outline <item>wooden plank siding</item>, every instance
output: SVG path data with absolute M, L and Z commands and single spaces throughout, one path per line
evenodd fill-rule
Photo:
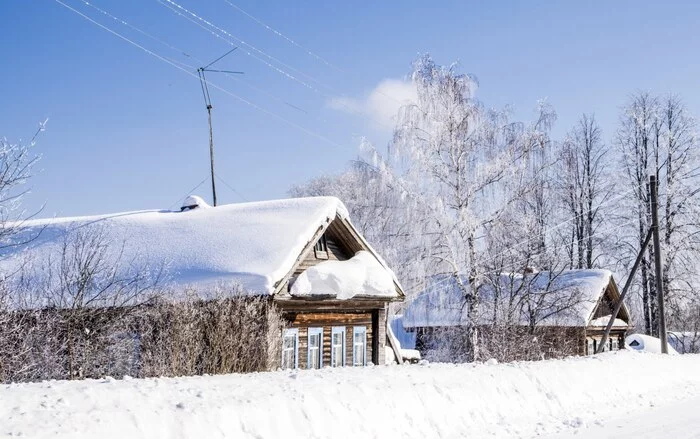
M 302 369 L 308 368 L 308 328 L 323 328 L 322 339 L 322 366 L 329 366 L 331 362 L 331 341 L 332 327 L 345 327 L 346 335 L 345 352 L 346 366 L 353 366 L 353 357 L 353 327 L 361 326 L 365 328 L 367 337 L 367 362 L 374 361 L 373 351 L 374 337 L 374 329 L 372 323 L 373 315 L 378 313 L 372 312 L 343 313 L 339 312 L 320 313 L 316 312 L 298 313 L 290 313 L 285 316 L 288 320 L 292 328 L 298 328 L 299 337 L 298 366 Z M 383 348 L 383 343 L 382 348 L 376 350 L 379 354 Z M 378 338 L 377 342 L 382 341 Z

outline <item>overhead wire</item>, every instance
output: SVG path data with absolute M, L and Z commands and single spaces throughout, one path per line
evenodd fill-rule
M 207 79 L 207 84 L 218 90 L 223 92 L 245 104 L 261 112 L 278 119 L 287 124 L 300 130 L 309 135 L 325 142 L 330 145 L 340 149 L 346 149 L 346 146 L 332 140 L 323 135 L 309 129 L 285 118 L 285 117 L 259 106 L 219 85 Z M 60 0 L 53 0 L 57 3 L 113 35 L 140 49 L 146 53 L 170 65 L 192 77 L 199 80 L 197 75 L 178 65 L 167 58 L 135 42 L 121 34 L 98 22 Z
M 154 0 L 176 14 L 184 18 L 218 38 L 232 46 L 239 45 L 244 45 L 250 47 L 255 51 L 289 69 L 305 77 L 340 96 L 333 96 L 324 92 L 302 80 L 290 73 L 253 54 L 249 51 L 244 49 L 242 51 L 246 54 L 261 62 L 268 67 L 281 74 L 289 79 L 299 83 L 308 89 L 341 107 L 351 113 L 358 113 L 367 119 L 376 124 L 393 131 L 394 127 L 387 124 L 383 121 L 377 119 L 367 112 L 366 110 L 349 105 L 344 99 L 335 99 L 338 97 L 347 98 L 343 93 L 331 86 L 289 65 L 236 37 L 224 29 L 171 0 Z M 394 101 L 400 105 L 404 105 L 405 103 L 379 90 L 378 93 Z
M 138 48 L 150 55 L 174 67 L 192 77 L 198 79 L 196 75 L 181 67 L 171 60 L 137 43 L 104 25 L 96 21 L 60 0 L 53 0 L 57 3 L 104 30 Z M 212 82 L 207 80 L 208 84 L 217 89 L 254 108 L 259 111 L 279 119 L 288 124 L 333 146 L 344 149 L 344 146 L 327 138 L 326 137 L 297 124 L 275 113 L 258 106 L 247 100 Z M 565 224 L 574 220 L 575 216 L 548 229 L 550 231 L 560 227 Z M 217 176 L 221 181 L 240 196 L 245 199 L 245 198 L 219 176 Z M 535 238 L 531 238 L 514 245 L 516 247 L 528 243 Z M 195 190 L 209 178 L 207 177 L 194 188 L 190 192 Z M 492 261 L 506 253 L 505 251 L 490 259 Z M 623 195 L 625 196 L 635 190 L 636 186 Z M 616 230 L 630 223 L 626 223 L 613 229 Z M 601 233 L 597 231 L 594 235 Z
M 252 51 L 264 56 L 288 69 L 308 78 L 315 80 L 308 75 L 290 66 L 278 59 L 266 53 L 242 39 L 235 36 L 229 32 L 207 20 L 186 8 L 171 0 L 155 0 L 160 4 L 164 5 L 163 1 L 184 12 L 201 22 L 234 40 L 234 42 L 223 39 L 229 42 L 229 44 L 241 46 L 241 50 L 246 54 L 261 62 L 270 68 L 312 90 L 318 91 L 317 88 L 304 81 L 292 74 L 274 65 L 257 55 L 251 52 Z M 248 47 L 250 50 L 243 48 Z
M 217 178 L 227 187 L 239 197 L 244 201 L 250 201 L 242 194 L 232 186 L 225 180 L 219 175 L 215 172 L 215 177 Z
M 210 178 L 208 174 L 203 180 L 186 193 L 186 195 L 180 198 L 168 207 L 168 210 L 171 210 L 179 204 L 181 203 L 196 190 Z
M 109 12 L 94 5 L 86 0 L 80 0 L 86 5 L 96 10 L 102 14 L 123 25 L 163 45 L 200 64 L 204 63 L 203 60 L 176 46 L 169 43 L 163 39 L 149 33 L 127 21 L 114 15 Z M 249 82 L 223 71 L 220 71 L 227 77 L 244 84 L 246 86 L 272 99 L 303 113 L 308 114 L 306 110 L 297 105 L 291 103 Z M 173 62 L 192 70 L 196 70 L 197 67 L 192 65 L 169 57 L 163 56 L 165 58 Z
M 309 55 L 324 63 L 326 65 L 344 73 L 344 71 L 339 67 L 333 64 L 319 55 L 318 55 L 276 29 L 275 29 L 241 8 L 235 4 L 228 0 L 222 0 L 226 3 L 238 11 L 273 33 L 282 38 L 291 44 L 305 51 Z

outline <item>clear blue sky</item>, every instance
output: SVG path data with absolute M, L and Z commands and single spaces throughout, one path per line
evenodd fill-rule
M 460 62 L 462 71 L 476 75 L 480 84 L 478 97 L 490 106 L 513 105 L 517 118 L 529 119 L 538 99 L 547 97 L 560 116 L 554 134 L 564 134 L 582 112 L 595 112 L 608 140 L 614 132 L 619 106 L 636 90 L 679 93 L 695 114 L 700 114 L 698 42 L 700 38 L 700 5 L 696 2 L 608 1 L 572 2 L 380 1 L 332 2 L 323 1 L 267 2 L 230 1 L 338 67 L 332 68 L 266 29 L 221 0 L 180 0 L 176 2 L 308 76 L 282 68 L 300 79 L 295 82 L 238 49 L 214 67 L 246 71 L 241 79 L 265 91 L 261 92 L 220 75 L 210 74 L 211 81 L 315 135 L 213 89 L 217 173 L 248 200 L 284 197 L 289 187 L 323 173 L 337 172 L 356 156 L 360 135 L 383 145 L 390 135 L 361 115 L 336 110 L 328 104 L 334 96 L 361 99 L 384 79 L 405 77 L 416 54 L 430 52 L 438 63 Z M 41 216 L 74 215 L 170 207 L 208 175 L 208 137 L 206 112 L 197 80 L 113 36 L 51 0 L 4 0 L 0 5 L 0 53 L 3 64 L 0 86 L 0 134 L 12 141 L 31 138 L 40 120 L 51 118 L 35 150 L 43 156 L 24 206 L 31 211 L 46 203 Z M 231 47 L 153 0 L 96 0 L 91 3 L 201 59 L 212 60 Z M 157 53 L 196 66 L 196 62 L 85 6 L 80 0 L 63 0 L 68 4 Z M 239 202 L 242 198 L 218 181 L 219 203 Z M 211 197 L 207 182 L 196 191 L 207 198 Z

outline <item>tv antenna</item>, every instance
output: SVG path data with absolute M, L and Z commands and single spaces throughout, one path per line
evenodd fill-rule
M 203 67 L 198 68 L 197 71 L 208 115 L 209 135 L 210 162 L 211 174 L 211 182 L 212 190 L 213 206 L 217 206 L 217 201 L 215 183 L 214 160 L 213 128 L 212 127 L 212 107 L 207 81 L 205 76 L 205 72 L 209 72 L 231 74 L 245 74 L 241 71 L 219 70 L 210 69 L 211 66 L 225 57 L 237 49 L 237 46 Z

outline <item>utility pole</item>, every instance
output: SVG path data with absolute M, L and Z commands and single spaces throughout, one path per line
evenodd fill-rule
M 661 257 L 661 249 L 659 237 L 658 210 L 658 183 L 655 175 L 650 175 L 650 194 L 652 221 L 652 225 L 654 252 L 655 274 L 659 317 L 658 315 L 659 336 L 661 343 L 661 349 L 664 354 L 668 354 L 668 343 L 665 320 L 665 314 L 663 288 Z
M 652 230 L 650 229 L 647 233 L 646 237 L 642 245 L 621 293 L 619 300 L 614 309 L 611 315 L 600 342 L 596 350 L 596 354 L 602 353 L 609 337 L 611 330 L 624 302 L 627 293 L 645 252 L 652 237 Z
M 214 145 L 213 138 L 212 115 L 213 106 L 212 106 L 208 88 L 208 84 L 205 76 L 205 72 L 216 72 L 230 74 L 242 74 L 244 72 L 223 70 L 213 70 L 208 68 L 238 48 L 239 47 L 235 47 L 210 63 L 206 66 L 197 69 L 197 73 L 199 78 L 206 107 L 208 114 L 209 136 L 210 164 L 213 206 L 217 206 L 217 202 L 215 182 L 214 161 Z

